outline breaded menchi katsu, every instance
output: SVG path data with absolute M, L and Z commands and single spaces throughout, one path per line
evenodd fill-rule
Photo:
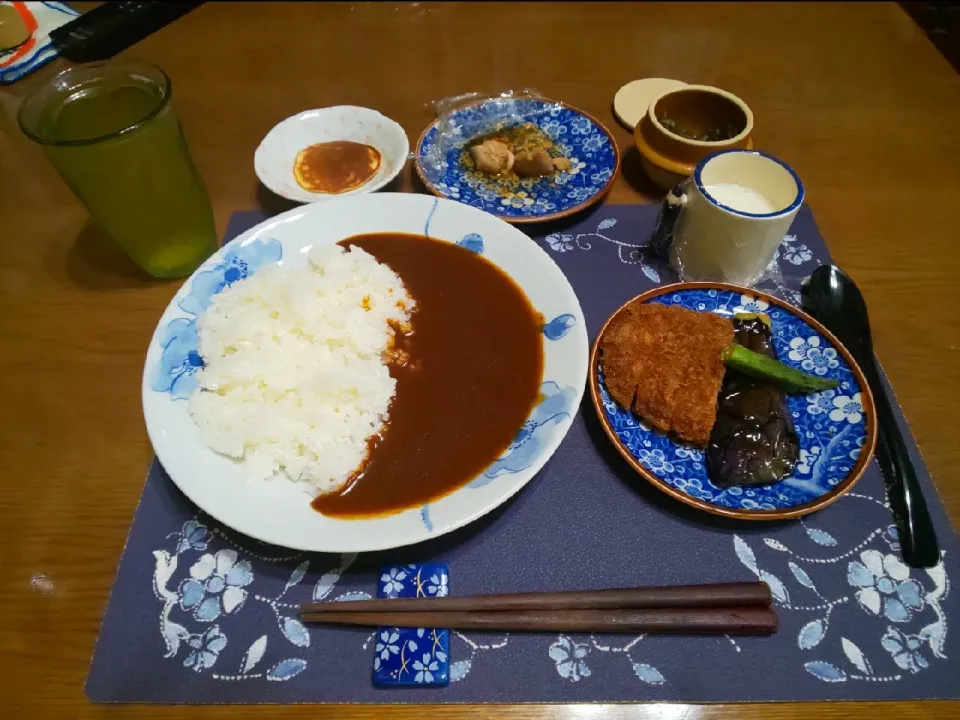
M 734 328 L 730 320 L 714 313 L 701 313 L 679 307 L 652 303 L 634 302 L 624 307 L 608 324 L 599 345 L 605 384 L 611 395 L 621 406 L 632 410 L 651 425 L 698 446 L 707 446 L 717 413 L 717 398 L 726 370 L 721 358 L 724 349 L 734 342 Z

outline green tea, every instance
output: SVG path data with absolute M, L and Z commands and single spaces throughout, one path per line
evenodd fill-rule
M 187 275 L 218 248 L 213 217 L 207 193 L 194 165 L 177 118 L 168 97 L 169 86 L 160 72 L 161 84 L 139 73 L 116 75 L 107 72 L 55 93 L 36 110 L 29 132 L 21 115 L 21 125 L 43 145 L 45 154 L 97 222 L 111 235 L 140 266 L 157 277 L 173 277 Z

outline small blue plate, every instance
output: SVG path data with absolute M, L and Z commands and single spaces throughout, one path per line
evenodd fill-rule
M 413 686 L 445 686 L 449 684 L 449 652 L 450 630 L 440 628 L 406 628 L 382 627 L 376 630 L 373 681 L 374 685 L 382 687 Z M 403 565 L 383 568 L 378 583 L 378 598 L 420 598 L 445 597 L 448 593 L 448 567 L 441 562 Z
M 599 201 L 611 187 L 620 165 L 619 151 L 611 134 L 601 123 L 586 113 L 563 104 L 536 98 L 500 98 L 471 104 L 452 111 L 449 117 L 451 126 L 459 128 L 459 140 L 448 149 L 440 148 L 437 121 L 429 126 L 420 137 L 416 152 L 416 168 L 426 187 L 436 195 L 476 207 L 512 223 L 547 221 L 570 215 Z M 493 122 L 502 117 L 516 118 L 517 122 L 533 122 L 550 137 L 561 154 L 571 160 L 570 172 L 558 172 L 548 178 L 526 179 L 513 182 L 489 178 L 469 169 L 462 160 L 466 144 L 475 137 L 490 130 Z
M 597 347 L 606 325 L 598 335 L 591 356 L 591 393 L 596 411 L 609 438 L 632 467 L 655 486 L 686 504 L 716 514 L 750 520 L 775 520 L 801 516 L 826 506 L 851 489 L 861 476 L 873 454 L 877 432 L 873 400 L 863 374 L 845 348 L 815 319 L 773 296 L 755 290 L 721 283 L 680 283 L 650 290 L 625 304 L 654 302 L 731 317 L 738 312 L 764 312 L 771 317 L 775 350 L 781 362 L 813 374 L 838 380 L 840 387 L 808 396 L 789 395 L 787 402 L 800 443 L 800 458 L 793 474 L 779 482 L 764 486 L 718 488 L 707 476 L 704 452 L 650 427 L 611 398 L 605 387 Z

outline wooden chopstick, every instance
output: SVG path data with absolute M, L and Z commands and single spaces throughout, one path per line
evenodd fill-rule
M 378 612 L 458 612 L 534 610 L 588 610 L 662 608 L 717 608 L 735 606 L 769 606 L 771 602 L 770 588 L 763 582 L 734 583 L 680 586 L 642 587 L 581 591 L 536 592 L 484 595 L 465 597 L 368 600 L 335 603 L 307 603 L 300 606 L 302 615 L 320 611 L 324 614 Z
M 434 627 L 461 630 L 528 632 L 721 634 L 768 634 L 776 631 L 778 624 L 777 617 L 771 607 L 759 605 L 738 607 L 706 608 L 574 610 L 456 611 L 388 612 L 306 612 L 301 615 L 303 621 L 341 625 L 403 627 Z

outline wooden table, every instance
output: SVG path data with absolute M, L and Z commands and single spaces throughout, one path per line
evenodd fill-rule
M 233 210 L 276 205 L 259 190 L 251 159 L 259 140 L 278 120 L 305 109 L 345 103 L 374 107 L 400 122 L 413 140 L 431 119 L 430 100 L 471 90 L 533 87 L 606 120 L 624 150 L 632 145 L 611 115 L 611 99 L 621 84 L 642 76 L 663 76 L 720 86 L 742 96 L 756 112 L 756 144 L 793 164 L 805 182 L 808 200 L 836 258 L 862 286 L 870 306 L 878 351 L 955 521 L 960 521 L 960 457 L 955 410 L 960 403 L 960 328 L 958 226 L 960 222 L 960 79 L 896 4 L 685 4 L 397 3 L 337 4 L 209 3 L 124 53 L 162 65 L 172 78 L 175 104 L 209 189 L 221 232 Z M 90 706 L 81 692 L 93 645 L 151 452 L 141 418 L 139 389 L 144 353 L 155 323 L 178 285 L 145 279 L 90 225 L 83 210 L 41 155 L 17 130 L 14 116 L 20 97 L 64 63 L 58 62 L 13 86 L 0 88 L 0 319 L 2 393 L 0 527 L 0 685 L 5 717 L 84 718 L 319 717 L 382 717 L 382 707 L 231 707 Z M 960 703 L 848 704 L 457 707 L 430 709 L 430 717 L 645 717 L 674 720 L 704 717 L 831 718 L 854 712 L 893 718 L 945 717 L 960 712 Z M 608 202 L 623 203 L 652 198 L 629 151 Z M 422 710 L 397 709 L 396 716 L 419 718 Z M 406 171 L 401 188 L 412 188 Z

